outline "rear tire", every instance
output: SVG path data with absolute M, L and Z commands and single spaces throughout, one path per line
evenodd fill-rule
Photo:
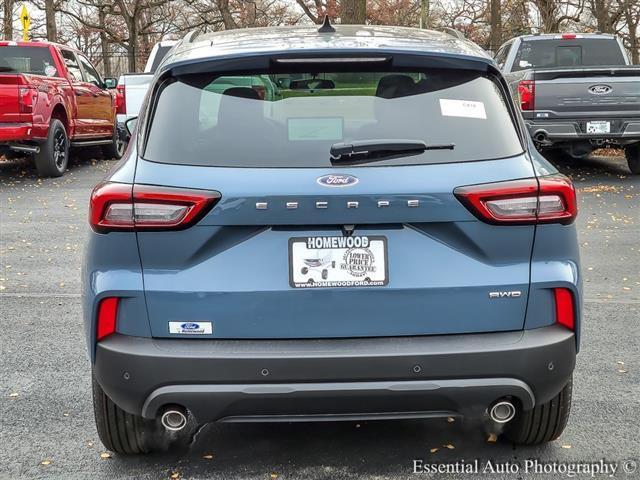
M 69 143 L 66 130 L 63 124 L 60 120 L 53 118 L 49 126 L 49 131 L 47 139 L 40 147 L 40 151 L 34 156 L 36 166 L 39 176 L 44 177 L 61 177 L 67 169 L 69 157 Z
M 190 431 L 189 426 L 180 432 L 168 432 L 163 428 L 158 420 L 149 420 L 137 415 L 131 414 L 118 407 L 104 392 L 92 374 L 93 399 L 95 422 L 99 438 L 107 449 L 116 453 L 128 455 L 167 451 L 170 447 L 182 444 L 190 437 L 184 433 Z
M 505 434 L 508 439 L 515 444 L 526 445 L 536 445 L 556 440 L 563 432 L 567 424 L 570 412 L 572 392 L 572 378 L 558 395 L 545 404 L 537 405 L 531 410 L 526 412 L 518 411 L 513 421 L 509 424 Z
M 122 158 L 126 149 L 128 142 L 124 139 L 126 138 L 124 132 L 122 132 L 120 127 L 116 124 L 114 127 L 113 139 L 113 143 L 107 145 L 101 146 L 103 154 L 105 159 L 118 159 Z
M 633 174 L 640 174 L 640 143 L 636 143 L 628 146 L 625 149 L 625 154 L 629 169 Z

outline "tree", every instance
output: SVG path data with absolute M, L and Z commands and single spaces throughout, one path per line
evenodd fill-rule
M 55 15 L 56 13 L 56 8 L 54 0 L 45 0 L 45 10 L 46 22 L 47 40 L 55 42 L 57 41 L 57 28 Z
M 421 0 L 420 5 L 421 6 L 420 13 L 421 13 L 420 20 L 420 28 L 425 28 L 423 29 L 429 28 L 430 20 L 430 0 Z
M 489 0 L 490 4 L 490 49 L 494 54 L 498 49 L 502 42 L 501 0 Z
M 341 0 L 340 5 L 341 9 L 340 14 L 341 23 L 346 24 L 366 24 L 366 0 Z
M 6 40 L 13 40 L 13 8 L 14 0 L 4 0 L 3 5 L 3 38 Z
M 538 11 L 540 18 L 541 30 L 546 33 L 560 32 L 566 22 L 570 22 L 579 23 L 584 9 L 585 0 L 533 0 L 532 2 Z

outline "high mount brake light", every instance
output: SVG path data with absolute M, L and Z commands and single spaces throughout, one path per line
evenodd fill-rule
M 522 111 L 530 111 L 535 110 L 535 81 L 531 80 L 523 80 L 518 83 L 518 94 L 520 103 L 520 107 Z
M 89 221 L 92 228 L 96 231 L 101 233 L 119 230 L 177 230 L 186 228 L 194 224 L 206 214 L 220 198 L 220 194 L 215 191 L 196 190 L 146 185 L 132 185 L 116 183 L 104 183 L 98 185 L 92 193 L 90 203 Z
M 511 181 L 460 187 L 453 190 L 456 196 L 476 217 L 485 222 L 498 225 L 507 224 L 531 224 L 554 223 L 569 224 L 573 222 L 577 214 L 577 206 L 574 187 L 569 179 L 562 175 L 551 175 L 545 177 L 524 179 Z

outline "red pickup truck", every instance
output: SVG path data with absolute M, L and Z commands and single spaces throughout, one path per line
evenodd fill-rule
M 0 154 L 9 157 L 28 154 L 33 156 L 38 172 L 42 176 L 62 176 L 67 167 L 70 147 L 100 146 L 107 158 L 121 158 L 125 148 L 124 137 L 119 131 L 116 120 L 116 112 L 118 97 L 115 91 L 117 80 L 113 78 L 102 79 L 96 70 L 82 53 L 66 46 L 47 42 L 16 42 L 0 41 Z

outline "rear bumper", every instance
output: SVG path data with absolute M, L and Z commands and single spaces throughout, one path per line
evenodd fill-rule
M 366 339 L 283 340 L 279 341 L 238 340 L 156 339 L 114 335 L 97 344 L 94 373 L 98 382 L 113 401 L 129 412 L 153 418 L 164 405 L 177 404 L 189 409 L 199 422 L 220 421 L 279 421 L 328 419 L 422 417 L 445 415 L 480 416 L 491 403 L 504 396 L 512 396 L 525 410 L 547 401 L 557 394 L 568 381 L 575 367 L 576 345 L 574 334 L 558 325 L 531 330 L 485 334 Z
M 525 123 L 533 139 L 539 141 L 541 135 L 545 137 L 545 141 L 552 142 L 567 142 L 583 140 L 609 140 L 622 143 L 622 144 L 640 140 L 640 120 L 636 119 L 624 119 L 594 118 L 592 119 L 570 120 L 558 120 L 556 119 L 544 121 L 540 120 L 525 120 Z M 586 133 L 586 122 L 591 120 L 602 120 L 611 122 L 611 132 L 606 134 L 598 134 Z
M 27 141 L 33 139 L 33 125 L 30 123 L 0 123 L 0 143 L 7 142 L 12 142 Z

